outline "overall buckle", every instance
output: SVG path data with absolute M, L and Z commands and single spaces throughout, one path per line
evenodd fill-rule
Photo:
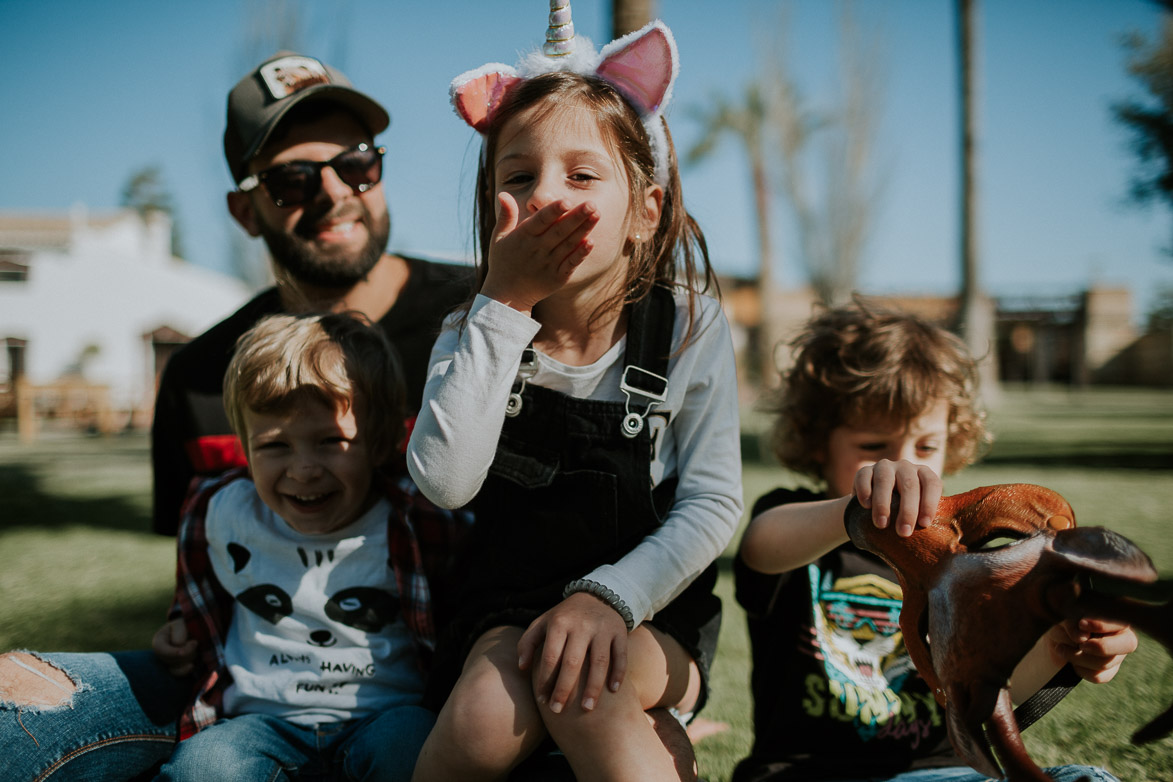
M 667 378 L 634 365 L 628 365 L 624 370 L 621 380 L 620 389 L 626 397 L 624 418 L 621 427 L 623 435 L 630 439 L 636 437 L 644 429 L 646 417 L 657 404 L 663 403 L 666 399 L 668 383 Z M 631 408 L 633 394 L 648 400 L 642 412 L 634 412 Z M 638 374 L 632 376 L 633 371 Z
M 514 387 L 509 396 L 506 407 L 505 415 L 510 418 L 515 417 L 519 414 L 523 406 L 522 393 L 526 386 L 527 380 L 535 375 L 538 369 L 536 351 L 531 347 L 527 347 L 523 351 Z

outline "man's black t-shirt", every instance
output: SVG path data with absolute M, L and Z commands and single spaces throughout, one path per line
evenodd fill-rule
M 239 337 L 263 317 L 283 312 L 277 288 L 269 288 L 257 295 L 236 312 L 178 350 L 168 360 L 159 385 L 152 430 L 152 463 L 154 475 L 153 529 L 160 534 L 176 534 L 181 507 L 193 477 L 216 474 L 244 463 L 243 452 L 222 408 L 222 380 Z M 471 268 L 408 258 L 410 276 L 391 309 L 379 322 L 399 356 L 405 379 L 409 419 L 418 412 L 432 346 L 445 316 L 468 297 L 472 280 Z

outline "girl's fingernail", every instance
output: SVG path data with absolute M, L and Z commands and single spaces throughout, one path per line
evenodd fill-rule
M 540 694 L 536 696 L 536 702 L 540 705 L 544 704 L 548 698 L 544 694 Z
M 550 710 L 556 714 L 560 713 L 563 707 L 561 703 L 557 702 L 552 702 L 550 705 Z
M 582 704 L 582 708 L 587 711 L 588 711 L 594 708 L 595 702 L 593 698 L 585 698 Z
M 613 692 L 617 692 L 620 687 L 620 681 L 612 681 L 610 684 L 610 690 Z

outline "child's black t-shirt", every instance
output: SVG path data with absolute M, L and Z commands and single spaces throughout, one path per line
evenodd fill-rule
M 755 743 L 751 755 L 739 764 L 732 782 L 757 782 L 766 780 L 872 778 L 914 769 L 966 765 L 952 750 L 947 737 L 944 709 L 938 705 L 907 654 L 898 622 L 902 596 L 895 573 L 881 560 L 846 543 L 805 568 L 771 576 L 752 571 L 738 556 L 734 564 L 736 598 L 746 611 L 752 650 Z M 822 500 L 827 497 L 805 490 L 776 489 L 757 500 L 751 515 L 788 503 Z

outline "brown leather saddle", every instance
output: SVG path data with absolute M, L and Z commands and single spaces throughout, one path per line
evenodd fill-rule
M 1173 657 L 1173 579 L 1161 580 L 1149 557 L 1125 537 L 1101 527 L 1076 528 L 1073 508 L 1058 493 L 1036 485 L 1009 484 L 981 488 L 942 499 L 932 524 L 903 539 L 892 528 L 876 529 L 869 512 L 853 500 L 845 514 L 845 524 L 854 544 L 881 557 L 897 572 L 904 593 L 900 624 L 912 660 L 945 709 L 952 746 L 975 770 L 993 777 L 1005 776 L 1011 782 L 1048 782 L 1048 778 L 1026 753 L 1009 695 L 1009 680 L 1015 667 L 1048 629 L 1065 619 L 1094 618 L 1124 621 L 1159 641 Z M 1172 706 L 1133 735 L 1134 744 L 1152 741 L 1173 732 Z

